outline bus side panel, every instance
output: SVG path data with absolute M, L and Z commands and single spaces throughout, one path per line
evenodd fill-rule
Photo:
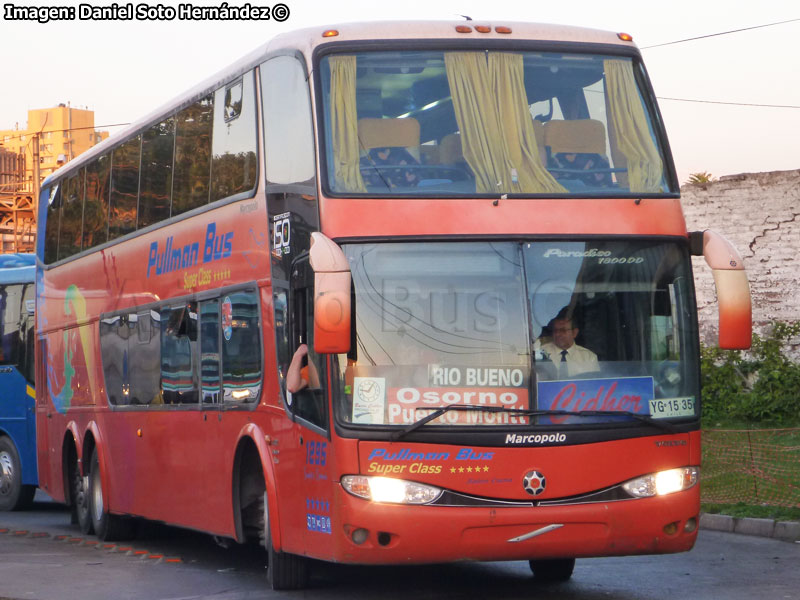
M 111 418 L 110 411 L 97 411 L 96 418 L 97 430 L 101 439 L 98 443 L 98 450 L 101 454 L 100 461 L 104 463 L 104 481 L 105 501 L 109 510 L 115 513 L 135 514 L 135 495 L 137 488 L 134 467 L 139 461 L 137 439 L 137 428 L 141 427 L 142 423 L 128 417 L 136 417 L 135 412 Z
M 20 458 L 22 477 L 22 483 L 26 485 L 36 485 L 38 481 L 35 447 L 35 438 L 33 422 L 34 409 L 33 388 L 28 385 L 24 377 L 12 366 L 1 366 L 0 371 L 0 434 L 4 433 L 10 437 L 16 448 Z
M 193 295 L 236 284 L 260 285 L 267 312 L 271 312 L 271 290 L 267 284 L 270 255 L 265 204 L 254 198 L 220 207 L 162 229 L 157 229 L 40 273 L 37 288 L 38 323 L 41 349 L 39 419 L 40 430 L 39 457 L 46 470 L 47 491 L 58 500 L 65 500 L 62 448 L 68 420 L 83 437 L 90 421 L 96 422 L 107 493 L 106 503 L 111 512 L 133 514 L 222 535 L 234 536 L 231 478 L 236 436 L 246 422 L 260 418 L 248 406 L 231 410 L 218 405 L 190 406 L 110 407 L 106 389 L 99 336 L 99 319 L 146 305 L 157 311 Z M 272 317 L 264 322 L 265 368 L 264 386 L 272 402 L 277 391 Z
M 37 363 L 40 374 L 37 390 L 37 443 L 40 485 L 55 501 L 66 501 L 62 468 L 62 445 L 66 427 L 64 399 L 68 395 L 63 357 L 64 347 L 62 334 L 51 332 L 40 337 Z
M 35 355 L 35 379 L 40 383 L 36 392 L 35 423 L 36 436 L 35 445 L 40 487 L 50 486 L 50 469 L 48 445 L 47 398 L 45 391 L 44 379 L 43 355 L 46 344 L 44 340 L 37 338 L 36 342 L 37 348 Z
M 99 425 L 102 432 L 109 492 L 108 507 L 111 512 L 145 516 L 148 518 L 199 529 L 207 527 L 215 533 L 220 533 L 215 514 L 209 511 L 212 494 L 220 476 L 221 458 L 216 450 L 218 419 L 218 411 L 178 410 L 103 412 Z
M 26 450 L 22 455 L 23 469 L 23 474 L 22 483 L 28 485 L 38 485 L 39 478 L 38 474 L 35 421 L 36 419 L 36 400 L 34 388 L 26 382 L 25 385 L 25 394 L 26 418 L 25 422 Z

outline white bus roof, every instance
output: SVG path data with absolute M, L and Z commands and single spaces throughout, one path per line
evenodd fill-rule
M 504 21 L 459 21 L 384 21 L 340 24 L 302 29 L 278 35 L 265 45 L 264 50 L 269 52 L 284 48 L 296 48 L 313 51 L 315 47 L 326 43 L 341 42 L 385 40 L 429 40 L 448 39 L 477 42 L 488 40 L 500 41 L 505 40 L 605 44 L 631 46 L 632 42 L 621 40 L 616 32 L 559 25 Z M 455 29 L 460 26 L 472 27 L 472 33 L 460 33 Z M 335 30 L 339 35 L 323 38 L 322 33 L 329 30 Z M 489 27 L 490 33 L 481 33 L 475 29 L 481 26 Z M 510 33 L 497 33 L 498 26 L 510 29 Z

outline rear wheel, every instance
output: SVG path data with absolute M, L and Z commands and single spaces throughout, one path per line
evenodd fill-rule
M 20 510 L 26 508 L 31 504 L 35 491 L 35 486 L 22 485 L 21 479 L 22 475 L 21 464 L 18 453 L 14 444 L 8 437 L 0 436 L 0 511 Z
M 77 459 L 72 465 L 70 474 L 72 503 L 75 518 L 81 532 L 86 535 L 94 533 L 93 523 L 90 515 L 89 498 L 89 477 L 81 474 Z
M 573 573 L 575 563 L 575 559 L 554 559 L 550 560 L 530 560 L 529 564 L 536 581 L 545 583 L 562 582 L 569 580 Z
M 92 451 L 91 466 L 89 477 L 89 502 L 92 525 L 98 538 L 104 541 L 115 541 L 129 539 L 135 534 L 135 522 L 130 518 L 112 514 L 106 511 L 102 488 L 97 448 Z
M 308 562 L 306 558 L 298 555 L 276 551 L 273 546 L 271 538 L 267 495 L 264 491 L 262 506 L 262 515 L 261 542 L 267 548 L 268 562 L 268 580 L 273 590 L 293 590 L 305 588 L 308 576 L 307 567 Z

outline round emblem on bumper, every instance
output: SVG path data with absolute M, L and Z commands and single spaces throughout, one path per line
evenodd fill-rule
M 528 471 L 523 478 L 523 486 L 526 492 L 535 496 L 540 494 L 545 490 L 546 484 L 545 476 L 539 472 L 534 470 L 535 471 Z

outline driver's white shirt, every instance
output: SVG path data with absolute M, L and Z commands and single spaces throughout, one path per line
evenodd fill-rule
M 577 344 L 573 344 L 570 348 L 566 349 L 567 375 L 572 376 L 586 373 L 599 371 L 599 367 L 597 355 L 590 350 Z M 546 352 L 555 366 L 558 367 L 562 357 L 562 349 L 551 342 L 542 344 L 541 349 Z

